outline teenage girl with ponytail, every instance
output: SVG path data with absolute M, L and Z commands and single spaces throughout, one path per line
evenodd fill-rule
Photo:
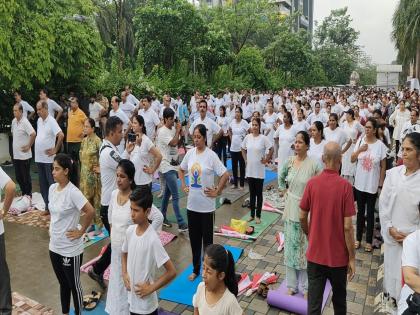
M 230 251 L 218 244 L 212 244 L 207 247 L 205 252 L 202 275 L 203 281 L 199 284 L 196 292 L 193 297 L 194 315 L 242 315 L 244 314 L 237 300 L 238 286 L 235 275 L 235 265 L 233 257 Z

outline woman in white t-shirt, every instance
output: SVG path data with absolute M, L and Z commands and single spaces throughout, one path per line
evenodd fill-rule
M 111 315 L 129 314 L 129 308 L 127 291 L 124 285 L 122 274 L 122 266 L 121 262 L 122 248 L 128 227 L 133 224 L 131 217 L 131 203 L 129 198 L 133 190 L 142 191 L 143 195 L 152 193 L 148 185 L 136 188 L 135 179 L 136 168 L 131 161 L 124 159 L 119 162 L 117 169 L 117 189 L 112 192 L 109 206 L 108 215 L 109 222 L 111 226 L 111 246 L 112 250 L 109 282 L 107 294 L 106 308 L 106 312 Z M 153 205 L 148 217 L 154 230 L 158 232 L 162 229 L 163 216 L 159 210 Z
M 284 115 L 283 120 L 283 124 L 278 127 L 274 135 L 274 139 L 278 139 L 278 171 L 282 168 L 283 163 L 285 163 L 288 159 L 290 157 L 294 155 L 294 146 L 295 138 L 297 133 L 293 126 L 293 122 L 291 113 L 287 111 Z
M 251 130 L 251 134 L 248 134 L 243 141 L 242 146 L 242 153 L 243 157 L 246 162 L 246 175 L 248 182 L 250 194 L 250 205 L 251 213 L 248 221 L 252 221 L 255 219 L 258 225 L 261 221 L 261 214 L 263 199 L 263 187 L 265 175 L 265 165 L 270 162 L 273 151 L 272 144 L 268 138 L 264 135 L 260 134 L 260 126 L 261 122 L 259 118 L 254 118 L 250 121 L 252 125 Z
M 303 131 L 308 132 L 308 131 L 310 127 L 309 123 L 305 120 L 303 109 L 299 108 L 297 111 L 297 119 L 294 123 L 294 127 L 296 131 L 296 132 Z
M 83 304 L 83 295 L 80 280 L 80 267 L 82 262 L 83 256 L 84 245 L 82 236 L 90 225 L 96 211 L 77 187 L 73 183 L 77 178 L 77 173 L 75 164 L 67 154 L 59 154 L 55 155 L 52 174 L 56 183 L 52 184 L 49 189 L 49 209 L 51 217 L 51 221 L 49 231 L 50 236 L 49 251 L 52 266 L 60 285 L 60 291 L 62 314 L 69 314 L 70 308 L 70 297 L 73 296 L 74 308 L 75 314 L 82 314 Z M 79 230 L 80 214 L 81 211 L 85 213 L 82 227 Z
M 232 166 L 233 178 L 234 181 L 231 188 L 238 188 L 238 178 L 239 180 L 239 186 L 242 191 L 244 189 L 245 181 L 245 162 L 241 153 L 241 145 L 243 140 L 248 132 L 248 123 L 242 119 L 242 110 L 239 106 L 235 110 L 235 119 L 231 121 L 229 128 L 229 134 L 231 141 L 231 145 L 230 149 Z M 239 177 L 238 174 L 238 165 L 239 167 Z
M 351 163 L 357 162 L 354 185 L 358 211 L 357 216 L 357 227 L 355 249 L 359 248 L 362 240 L 363 231 L 365 226 L 365 211 L 367 215 L 366 241 L 365 252 L 372 252 L 372 241 L 374 225 L 374 215 L 376 198 L 378 193 L 378 188 L 381 189 L 384 181 L 386 168 L 386 159 L 387 148 L 384 143 L 377 138 L 378 128 L 377 121 L 371 117 L 367 121 L 365 127 L 365 135 L 358 140 L 351 156 Z
M 216 206 L 216 197 L 220 195 L 229 177 L 229 174 L 224 166 L 217 156 L 215 152 L 208 148 L 206 142 L 206 128 L 203 124 L 199 124 L 194 128 L 193 135 L 193 139 L 195 147 L 187 152 L 182 161 L 180 166 L 179 175 L 183 191 L 188 194 L 187 201 L 187 210 L 189 235 L 193 259 L 193 273 L 188 277 L 192 281 L 199 275 L 201 264 L 201 253 L 202 249 L 213 243 L 214 217 Z M 215 173 L 219 178 L 218 186 L 214 186 L 214 177 Z M 187 172 L 189 176 L 189 183 L 187 187 L 185 177 Z
M 197 290 L 193 297 L 194 315 L 243 315 L 243 312 L 237 300 L 238 290 L 238 284 L 235 275 L 235 263 L 231 252 L 218 244 L 212 244 L 207 247 L 205 252 L 203 264 L 203 281 L 198 285 Z
M 135 146 L 127 146 L 127 151 L 130 156 L 130 161 L 132 161 L 136 168 L 135 177 L 135 185 L 140 186 L 146 185 L 151 188 L 154 173 L 156 172 L 160 165 L 163 156 L 146 134 L 146 130 L 144 118 L 140 115 L 136 115 L 132 117 L 131 123 L 132 131 L 136 136 Z
M 230 118 L 226 116 L 226 107 L 222 105 L 218 109 L 219 115 L 216 119 L 216 123 L 220 126 L 223 131 L 223 135 L 217 140 L 216 147 L 216 151 L 219 158 L 223 163 L 226 167 L 227 163 L 227 151 L 228 137 L 229 137 L 228 133 L 230 121 Z
M 317 162 L 320 166 L 322 169 L 324 166 L 323 160 L 322 158 L 324 150 L 324 147 L 327 142 L 325 139 L 323 131 L 324 130 L 324 126 L 322 122 L 320 121 L 315 121 L 312 125 L 310 129 L 310 132 L 311 136 L 309 149 L 308 154 L 308 156 Z
M 327 142 L 335 142 L 339 144 L 342 150 L 342 154 L 346 154 L 345 153 L 349 148 L 352 142 L 351 140 L 347 135 L 345 131 L 341 128 L 340 127 L 338 123 L 338 115 L 335 113 L 331 113 L 329 116 L 329 120 L 328 127 L 325 128 L 324 131 L 325 138 Z

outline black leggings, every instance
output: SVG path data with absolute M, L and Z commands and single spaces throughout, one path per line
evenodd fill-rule
M 98 261 L 93 264 L 93 271 L 97 274 L 101 276 L 102 276 L 105 270 L 107 269 L 111 262 L 111 244 L 109 243 L 105 251 L 102 255 Z M 107 206 L 101 205 L 100 215 L 101 217 L 102 222 L 109 235 L 110 235 L 110 225 L 108 219 L 108 210 L 109 206 Z
M 212 212 L 204 213 L 187 210 L 188 225 L 190 242 L 192 251 L 193 261 L 193 272 L 198 276 L 200 272 L 201 262 L 201 255 L 202 249 L 205 250 L 207 246 L 213 244 L 214 215 L 214 211 Z
M 245 162 L 244 160 L 241 152 L 231 152 L 232 164 L 232 168 L 234 180 L 234 185 L 238 187 L 238 164 L 239 164 L 240 184 L 241 187 L 244 187 L 245 177 Z
M 216 146 L 216 152 L 219 158 L 226 167 L 227 164 L 227 144 L 228 138 L 227 136 L 223 136 L 217 141 Z
M 75 312 L 75 315 L 82 314 L 83 304 L 83 293 L 80 281 L 80 268 L 83 257 L 83 253 L 78 256 L 72 257 L 65 257 L 51 251 L 49 250 L 52 266 L 60 285 L 60 293 L 62 313 L 67 315 L 70 311 L 70 298 L 72 293 Z
M 250 195 L 250 199 L 251 217 L 255 218 L 255 211 L 256 213 L 256 217 L 261 218 L 261 214 L 263 199 L 263 187 L 264 179 L 248 177 L 247 179 L 248 181 Z
M 374 217 L 375 205 L 377 194 L 373 194 L 365 192 L 360 191 L 356 189 L 356 199 L 358 211 L 357 212 L 357 226 L 356 237 L 357 241 L 361 242 L 363 234 L 363 230 L 365 225 L 365 213 L 366 211 L 367 220 L 366 239 L 366 243 L 372 244 L 374 224 Z

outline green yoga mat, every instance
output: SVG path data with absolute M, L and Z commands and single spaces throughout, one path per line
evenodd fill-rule
M 280 218 L 280 214 L 274 212 L 262 211 L 261 216 L 261 223 L 257 224 L 253 221 L 248 223 L 249 226 L 254 226 L 254 232 L 251 236 L 255 237 L 256 238 L 260 236 L 269 226 L 275 222 Z M 247 214 L 240 219 L 243 220 L 247 221 L 251 214 Z M 252 242 L 252 240 L 240 240 L 243 241 L 248 242 Z

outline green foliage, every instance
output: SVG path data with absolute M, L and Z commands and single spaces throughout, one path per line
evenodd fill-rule
M 377 74 L 375 65 L 367 65 L 369 66 L 361 67 L 356 69 L 360 77 L 359 85 L 363 86 L 376 84 L 376 78 Z
M 268 86 L 267 80 L 268 76 L 267 70 L 265 68 L 265 63 L 261 52 L 258 48 L 254 47 L 247 47 L 242 49 L 236 57 L 234 65 L 235 65 L 235 74 L 240 76 L 244 79 L 248 86 L 257 89 L 266 89 Z

